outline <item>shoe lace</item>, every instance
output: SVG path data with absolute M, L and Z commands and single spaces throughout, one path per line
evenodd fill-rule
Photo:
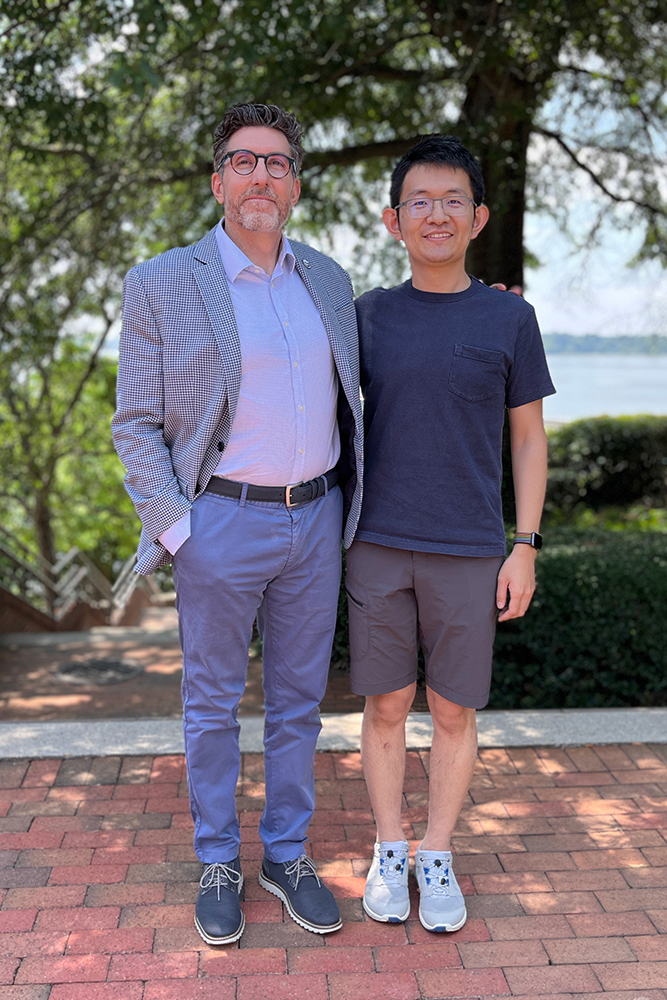
M 200 887 L 205 892 L 215 888 L 217 895 L 217 899 L 220 900 L 220 892 L 221 888 L 230 889 L 236 889 L 241 881 L 242 874 L 229 865 L 222 863 L 213 863 L 206 866 L 200 879 Z
M 385 882 L 399 882 L 403 874 L 406 858 L 396 854 L 392 849 L 384 850 L 380 849 L 379 856 L 380 874 Z
M 429 864 L 424 863 L 426 859 L 422 858 L 420 859 L 424 865 L 424 873 L 426 885 L 428 886 L 429 894 L 444 896 L 448 896 L 450 880 L 449 873 L 449 866 L 441 859 L 436 859 Z
M 300 879 L 310 876 L 314 877 L 317 881 L 318 887 L 321 887 L 321 881 L 317 873 L 316 867 L 313 861 L 307 855 L 302 855 L 293 861 L 285 865 L 285 874 L 295 890 L 298 886 Z

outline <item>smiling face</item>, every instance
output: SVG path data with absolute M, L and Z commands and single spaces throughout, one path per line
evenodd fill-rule
M 266 169 L 266 161 L 260 159 L 251 175 L 238 175 L 227 160 L 219 173 L 214 173 L 212 179 L 212 189 L 217 201 L 225 207 L 225 226 L 228 232 L 237 227 L 249 232 L 275 232 L 281 230 L 300 194 L 300 183 L 291 169 L 284 178 L 271 178 Z M 277 129 L 251 126 L 242 128 L 232 134 L 228 146 L 229 151 L 244 149 L 261 154 L 280 152 L 290 156 L 292 152 L 284 134 Z
M 388 230 L 395 239 L 405 243 L 417 288 L 424 285 L 418 280 L 422 274 L 445 273 L 461 282 L 465 276 L 465 254 L 470 240 L 476 238 L 488 220 L 488 209 L 483 205 L 476 208 L 470 203 L 465 214 L 461 216 L 448 215 L 442 202 L 434 202 L 431 214 L 423 218 L 411 218 L 405 205 L 398 209 L 386 208 L 382 218 Z M 419 197 L 438 199 L 460 196 L 472 199 L 473 195 L 469 177 L 464 170 L 442 164 L 420 163 L 410 168 L 405 177 L 400 197 L 400 202 Z

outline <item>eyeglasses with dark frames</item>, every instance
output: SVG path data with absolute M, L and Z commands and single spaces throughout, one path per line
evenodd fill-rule
M 285 177 L 291 169 L 296 177 L 295 159 L 282 153 L 259 154 L 248 150 L 235 150 L 226 153 L 219 165 L 218 173 L 228 159 L 232 168 L 238 175 L 247 176 L 253 173 L 257 165 L 259 159 L 264 160 L 267 172 L 272 178 L 279 179 Z
M 470 197 L 457 195 L 441 198 L 417 198 L 409 199 L 397 205 L 394 210 L 398 212 L 401 207 L 406 207 L 409 215 L 413 218 L 424 218 L 430 215 L 436 202 L 440 202 L 445 213 L 451 216 L 462 216 L 466 214 L 471 203 L 475 209 L 478 204 Z

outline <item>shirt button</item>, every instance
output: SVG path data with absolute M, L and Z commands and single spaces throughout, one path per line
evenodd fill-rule
M 303 405 L 299 405 L 299 411 L 303 413 L 304 407 Z
M 284 326 L 287 327 L 289 326 L 289 323 L 286 321 L 284 321 Z
M 299 450 L 299 454 L 303 454 L 303 448 L 300 448 Z
M 297 368 L 298 368 L 298 362 L 294 362 L 294 367 Z

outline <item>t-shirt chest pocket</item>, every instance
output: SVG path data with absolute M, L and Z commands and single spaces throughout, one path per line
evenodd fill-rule
M 479 402 L 504 393 L 505 385 L 504 354 L 500 352 L 472 346 L 457 344 L 454 349 L 449 381 L 449 391 L 469 402 Z

